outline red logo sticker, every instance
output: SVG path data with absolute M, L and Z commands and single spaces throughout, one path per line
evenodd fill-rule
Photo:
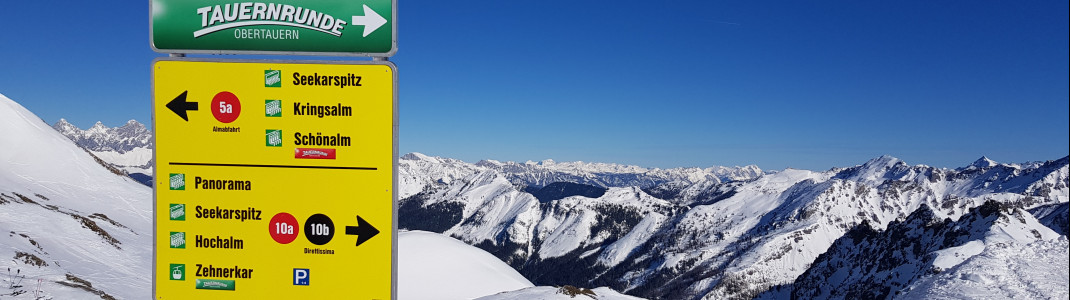
M 295 158 L 300 159 L 336 159 L 336 149 L 305 148 L 295 148 Z

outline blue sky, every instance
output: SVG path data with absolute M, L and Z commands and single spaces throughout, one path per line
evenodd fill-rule
M 948 167 L 963 166 L 983 155 L 1004 163 L 1056 159 L 1070 154 L 1070 66 L 1068 40 L 1068 1 L 784 1 L 756 3 L 752 1 L 403 1 L 398 3 L 399 51 L 392 59 L 399 69 L 400 152 L 420 152 L 473 162 L 482 159 L 616 162 L 651 167 L 666 167 L 756 164 L 765 169 L 799 168 L 818 170 L 859 164 L 878 155 L 890 154 L 911 163 Z M 21 1 L 5 3 L 0 18 L 0 91 L 52 123 L 63 117 L 85 129 L 98 120 L 111 127 L 133 119 L 150 124 L 151 60 L 165 55 L 152 52 L 148 39 L 148 1 L 126 3 Z

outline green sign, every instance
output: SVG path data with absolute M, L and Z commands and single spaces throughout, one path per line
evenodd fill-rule
M 170 273 L 170 280 L 185 280 L 185 265 L 183 264 L 171 264 L 169 265 Z
M 179 249 L 185 249 L 185 232 L 170 232 L 170 248 Z
M 222 290 L 227 290 L 231 291 L 235 290 L 235 280 L 225 280 L 203 279 L 196 279 L 195 284 L 196 289 Z
M 157 52 L 170 53 L 339 55 L 358 56 L 392 56 L 396 50 L 396 3 L 392 0 L 329 0 L 307 1 L 286 0 L 267 2 L 223 2 L 216 0 L 150 0 L 151 18 L 150 32 L 152 46 Z
M 170 220 L 177 221 L 185 221 L 185 204 L 170 204 L 169 208 L 170 210 Z
M 185 185 L 184 174 L 178 173 L 171 173 L 169 177 L 170 179 L 170 190 L 185 190 Z

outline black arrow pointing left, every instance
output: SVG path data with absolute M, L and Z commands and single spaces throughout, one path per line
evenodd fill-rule
M 356 246 L 359 246 L 365 242 L 372 237 L 378 234 L 380 231 L 372 226 L 359 216 L 357 216 L 358 222 L 358 226 L 346 226 L 345 235 L 357 235 Z
M 187 111 L 198 111 L 198 102 L 187 102 L 186 99 L 188 91 L 183 91 L 182 93 L 171 101 L 166 104 L 167 109 L 168 108 L 180 117 L 186 121 L 188 121 Z

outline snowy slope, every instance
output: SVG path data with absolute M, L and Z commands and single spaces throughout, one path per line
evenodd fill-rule
M 139 147 L 124 153 L 120 153 L 112 151 L 91 151 L 94 155 L 111 164 L 129 173 L 139 173 L 151 176 L 153 173 L 151 160 L 153 156 L 153 150 Z
M 987 250 L 1014 244 L 1024 245 L 1039 241 L 1052 241 L 1060 236 L 1039 222 L 1029 213 L 1013 205 L 990 201 L 971 210 L 957 220 L 937 217 L 927 206 L 923 206 L 902 221 L 893 222 L 886 230 L 875 230 L 866 223 L 853 229 L 833 244 L 827 252 L 819 256 L 810 267 L 793 283 L 791 297 L 810 299 L 832 299 L 851 298 L 884 299 L 899 295 L 903 289 L 923 277 L 944 272 Z
M 905 290 L 901 299 L 1064 299 L 1070 298 L 1070 253 L 1070 244 L 1065 236 L 1053 240 L 1042 240 L 1026 244 L 1020 243 L 1000 243 L 985 247 L 983 251 L 971 257 L 964 262 L 944 272 L 921 279 Z
M 398 298 L 406 300 L 431 299 L 471 299 L 482 296 L 533 287 L 532 283 L 491 254 L 441 234 L 421 231 L 403 231 L 399 233 L 398 256 Z
M 574 299 L 562 292 L 560 288 L 543 286 L 537 287 L 514 270 L 489 253 L 442 234 L 420 231 L 400 231 L 399 236 L 399 275 L 398 298 L 404 300 L 431 299 L 435 300 L 450 299 L 515 300 L 564 299 Z M 641 298 L 624 295 L 605 286 L 591 290 L 597 299 L 608 300 L 637 300 Z M 581 298 L 590 297 L 580 293 Z
M 115 174 L 96 162 L 90 155 L 17 103 L 0 94 L 0 146 L 0 271 L 9 269 L 19 277 L 3 276 L 6 284 L 0 284 L 0 297 L 17 294 L 27 297 L 39 296 L 45 299 L 88 299 L 109 296 L 120 299 L 141 299 L 151 297 L 150 267 L 152 255 L 152 239 L 151 190 L 129 178 Z M 12 288 L 12 281 L 22 286 Z

